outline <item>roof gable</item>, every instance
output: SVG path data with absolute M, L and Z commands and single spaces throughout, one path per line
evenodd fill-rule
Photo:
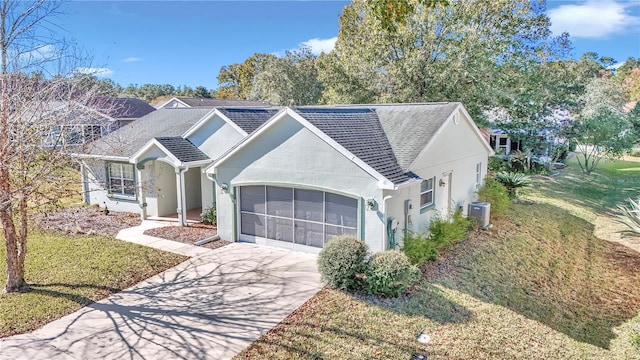
M 253 133 L 257 128 L 261 126 L 271 118 L 278 113 L 280 109 L 274 108 L 242 108 L 224 107 L 216 109 L 223 115 L 234 123 L 245 132 L 249 134 Z
M 394 183 L 402 183 L 410 179 L 398 165 L 398 163 L 376 113 L 372 108 L 313 108 L 305 107 L 293 109 L 312 124 L 350 152 L 366 163 L 390 181 Z
M 136 98 L 118 97 L 96 97 L 89 105 L 89 107 L 114 119 L 130 119 L 142 117 L 156 110 L 155 108 L 144 101 Z
M 409 170 L 411 165 L 454 111 L 460 106 L 460 103 L 455 102 L 453 103 L 412 104 L 378 105 L 375 106 L 375 110 L 378 115 L 382 127 L 392 148 L 398 164 L 405 172 Z
M 209 157 L 188 140 L 181 137 L 156 137 L 155 140 L 160 144 L 176 158 L 181 162 L 185 163 L 209 160 L 211 159 Z

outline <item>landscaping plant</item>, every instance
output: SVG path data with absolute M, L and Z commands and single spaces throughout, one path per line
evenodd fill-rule
M 522 173 L 512 172 L 500 172 L 496 174 L 496 180 L 506 187 L 508 194 L 511 199 L 517 199 L 518 195 L 518 189 L 529 186 L 531 183 L 530 177 Z
M 216 208 L 212 206 L 205 209 L 203 213 L 201 215 L 202 219 L 202 223 L 209 225 L 215 225 L 217 222 L 216 212 Z
M 624 214 L 618 216 L 618 221 L 623 224 L 627 226 L 628 229 L 621 231 L 623 236 L 640 236 L 640 197 L 635 201 L 631 198 L 628 199 L 629 206 L 622 205 L 618 205 L 618 207 Z
M 418 233 L 411 231 L 407 231 L 402 249 L 412 264 L 420 265 L 427 260 L 434 260 L 438 258 L 439 254 L 438 250 L 457 242 L 465 238 L 472 224 L 471 220 L 464 217 L 461 210 L 457 210 L 454 214 L 451 219 L 444 217 L 437 217 L 431 220 L 427 233 Z
M 490 216 L 493 218 L 505 215 L 508 208 L 511 202 L 508 192 L 505 186 L 494 178 L 487 177 L 483 186 L 477 192 L 479 201 L 487 202 L 491 204 L 491 211 Z
M 416 266 L 411 264 L 405 254 L 396 250 L 389 250 L 377 254 L 372 257 L 366 271 L 366 289 L 370 294 L 381 295 L 397 296 L 405 292 L 409 286 L 413 285 L 420 279 L 421 273 Z
M 319 253 L 317 262 L 319 271 L 323 280 L 329 287 L 346 290 L 357 290 L 362 288 L 364 284 L 364 274 L 367 268 L 368 248 L 365 243 L 352 236 L 337 236 L 330 240 Z

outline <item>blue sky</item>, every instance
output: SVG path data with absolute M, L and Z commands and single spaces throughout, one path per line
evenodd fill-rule
M 303 43 L 309 44 L 317 52 L 330 50 L 337 35 L 341 10 L 349 1 L 327 1 L 144 1 L 74 1 L 67 4 L 64 15 L 59 18 L 64 37 L 72 39 L 94 56 L 91 67 L 102 69 L 101 76 L 108 77 L 124 86 L 129 84 L 162 83 L 217 88 L 217 75 L 221 66 L 243 61 L 255 52 L 278 53 L 297 48 Z M 621 62 L 630 56 L 640 57 L 640 0 L 623 0 L 555 1 L 548 1 L 548 11 L 553 23 L 552 30 L 557 33 L 569 31 L 575 49 L 575 58 L 587 51 L 594 51 L 601 55 L 611 56 Z

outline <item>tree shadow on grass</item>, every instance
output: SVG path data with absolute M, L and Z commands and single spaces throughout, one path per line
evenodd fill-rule
M 472 312 L 449 298 L 441 288 L 428 283 L 424 282 L 414 288 L 410 294 L 394 298 L 390 298 L 375 296 L 359 296 L 364 300 L 371 304 L 378 306 L 402 315 L 423 317 L 441 324 L 462 323 L 469 321 L 473 316 Z
M 510 217 L 496 226 L 493 231 L 476 234 L 476 238 L 463 242 L 450 251 L 440 262 L 445 262 L 456 271 L 437 274 L 431 282 L 441 286 L 466 293 L 482 301 L 505 307 L 532 320 L 537 321 L 578 341 L 609 349 L 611 340 L 617 336 L 612 330 L 635 316 L 640 305 L 640 254 L 617 244 L 605 241 L 593 236 L 593 225 L 554 206 L 541 204 L 525 205 L 512 205 Z
M 27 293 L 32 293 L 52 297 L 64 298 L 80 305 L 85 306 L 94 303 L 96 300 L 72 291 L 78 289 L 91 289 L 94 293 L 97 291 L 104 295 L 115 293 L 121 291 L 122 289 L 113 287 L 90 284 L 78 284 L 56 283 L 39 284 L 37 283 L 29 283 L 27 289 L 20 292 Z M 62 291 L 64 289 L 68 289 L 68 292 Z
M 15 341 L 1 344 L 8 357 L 26 358 L 31 350 L 51 351 L 51 349 L 80 358 L 177 359 L 205 359 L 226 358 L 245 347 L 280 321 L 295 308 L 293 299 L 311 297 L 318 289 L 318 285 L 310 285 L 303 280 L 317 275 L 314 264 L 302 261 L 292 263 L 285 251 L 276 256 L 261 257 L 259 253 L 252 253 L 252 247 L 248 247 L 233 256 L 222 259 L 215 253 L 192 259 L 155 277 L 86 307 L 26 337 L 19 336 Z M 48 295 L 64 297 L 81 302 L 89 299 L 46 289 L 33 289 Z M 39 358 L 46 358 L 46 352 Z

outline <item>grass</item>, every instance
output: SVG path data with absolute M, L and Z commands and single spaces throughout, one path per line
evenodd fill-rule
M 51 321 L 108 296 L 175 265 L 185 260 L 186 257 L 106 237 L 96 236 L 71 236 L 54 233 L 46 233 L 33 231 L 29 237 L 25 279 L 31 285 L 30 289 L 20 293 L 0 294 L 0 337 L 34 330 Z M 6 268 L 0 269 L 0 283 L 4 284 L 6 277 Z M 0 248 L 0 258 L 5 259 L 5 246 Z
M 605 241 L 593 236 L 594 226 L 589 220 L 623 200 L 640 187 L 640 179 L 633 169 L 639 167 L 637 162 L 606 162 L 591 176 L 580 176 L 572 163 L 560 177 L 536 180 L 526 199 L 511 206 L 506 216 L 496 221 L 492 230 L 475 232 L 469 238 L 454 246 L 437 261 L 425 263 L 423 280 L 410 295 L 394 299 L 365 296 L 324 289 L 275 328 L 238 355 L 236 359 L 270 358 L 275 359 L 322 359 L 381 358 L 408 359 L 415 353 L 427 354 L 430 359 L 568 359 L 640 359 L 640 350 L 630 343 L 636 326 L 633 320 L 640 307 L 640 254 L 618 244 Z M 415 338 L 423 330 L 433 338 L 429 345 L 419 344 Z

